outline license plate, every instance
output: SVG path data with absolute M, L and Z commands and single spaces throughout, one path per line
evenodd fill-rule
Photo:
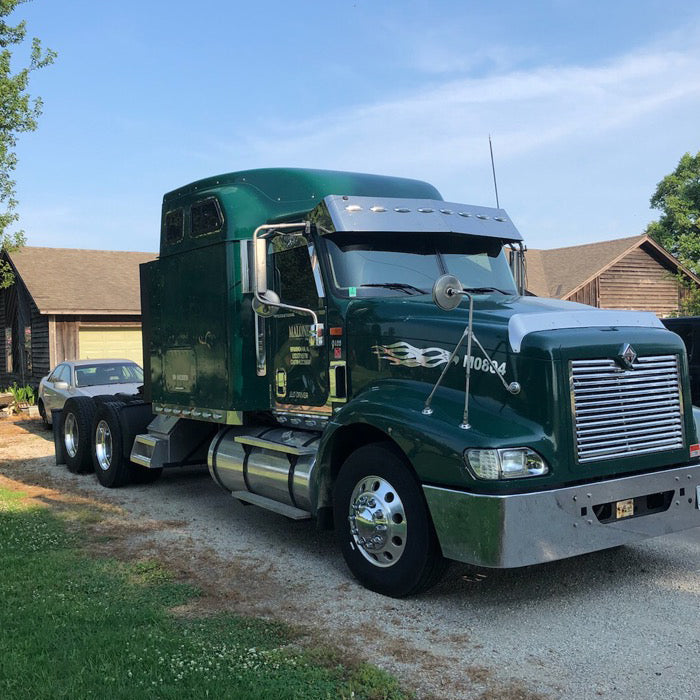
M 616 504 L 616 518 L 619 519 L 630 517 L 634 514 L 634 499 L 625 499 L 627 500 L 618 501 Z

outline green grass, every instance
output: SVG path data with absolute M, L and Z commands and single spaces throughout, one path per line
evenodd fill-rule
M 406 698 L 394 679 L 381 671 L 364 664 L 354 668 L 337 663 L 338 655 L 319 648 L 301 652 L 294 644 L 294 632 L 281 625 L 228 615 L 196 620 L 180 620 L 168 611 L 198 595 L 193 588 L 174 581 L 167 569 L 154 559 L 130 564 L 90 557 L 81 550 L 82 533 L 67 530 L 63 521 L 48 509 L 28 505 L 20 493 L 0 489 L 0 696 L 3 700 L 55 698 L 186 698 L 357 698 L 396 700 Z M 323 658 L 333 658 L 333 663 L 324 663 Z

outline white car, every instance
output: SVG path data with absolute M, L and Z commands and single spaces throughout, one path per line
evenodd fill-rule
M 47 425 L 52 425 L 52 411 L 62 409 L 67 399 L 79 396 L 93 396 L 109 394 L 136 394 L 139 386 L 143 385 L 143 369 L 133 361 L 124 359 L 97 359 L 68 361 L 59 364 L 47 377 L 42 378 L 39 386 L 38 407 L 42 418 Z

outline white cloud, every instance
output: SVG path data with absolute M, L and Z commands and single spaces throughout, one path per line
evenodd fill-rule
M 305 119 L 268 122 L 248 145 L 254 158 L 263 162 L 306 161 L 321 154 L 352 166 L 360 166 L 370 160 L 400 170 L 419 162 L 440 163 L 451 171 L 457 154 L 462 163 L 473 161 L 477 152 L 481 155 L 488 132 L 498 133 L 498 151 L 503 159 L 536 151 L 544 146 L 571 138 L 588 139 L 610 129 L 619 129 L 638 123 L 646 115 L 669 105 L 696 102 L 700 99 L 700 51 L 696 48 L 685 51 L 639 52 L 600 66 L 588 67 L 548 67 L 477 79 L 454 80 L 438 85 L 432 84 L 417 86 L 410 94 L 380 103 L 359 105 L 352 109 Z
M 679 34 L 664 46 L 662 42 L 594 66 L 547 66 L 483 77 L 424 82 L 390 99 L 299 119 L 292 107 L 283 115 L 261 121 L 253 136 L 232 146 L 224 143 L 221 152 L 250 167 L 277 165 L 324 167 L 410 176 L 432 181 L 447 197 L 454 198 L 466 190 L 481 197 L 481 204 L 493 201 L 487 136 L 493 133 L 499 178 L 503 172 L 521 183 L 508 199 L 508 211 L 532 223 L 536 218 L 532 200 L 547 200 L 549 223 L 534 229 L 536 246 L 560 245 L 564 227 L 570 244 L 638 233 L 641 222 L 651 219 L 647 204 L 654 184 L 666 174 L 684 151 L 700 147 L 700 134 L 688 115 L 700 114 L 700 45 L 695 31 L 679 43 Z M 573 196 L 564 183 L 573 176 L 597 186 L 596 213 L 586 212 L 586 221 L 571 220 L 571 209 L 559 211 L 557 201 Z M 643 150 L 660 161 L 649 165 L 654 174 L 633 172 Z M 602 161 L 627 164 L 630 172 L 603 173 Z M 600 164 L 597 168 L 590 155 L 597 152 Z M 583 192 L 588 208 L 594 196 Z
M 20 192 L 22 221 L 32 244 L 76 245 L 143 250 L 157 246 L 159 205 L 164 189 L 215 173 L 254 167 L 295 166 L 352 170 L 415 177 L 433 182 L 447 199 L 491 205 L 493 196 L 487 136 L 493 134 L 501 198 L 533 248 L 572 244 L 638 233 L 652 216 L 647 203 L 656 183 L 673 168 L 684 151 L 700 150 L 700 28 L 688 28 L 614 59 L 589 65 L 541 65 L 527 70 L 511 68 L 523 57 L 510 54 L 522 48 L 487 46 L 470 54 L 481 56 L 477 65 L 439 46 L 439 41 L 424 41 L 406 60 L 401 88 L 385 89 L 384 101 L 356 101 L 353 107 L 312 113 L 300 102 L 260 103 L 258 123 L 232 116 L 202 123 L 170 124 L 165 135 L 149 132 L 149 142 L 125 153 L 138 179 L 106 164 L 99 185 L 82 187 L 65 207 L 63 200 L 46 193 L 46 180 L 25 179 L 26 192 Z M 474 69 L 493 71 L 483 77 L 456 77 Z M 459 45 L 445 40 L 443 46 Z

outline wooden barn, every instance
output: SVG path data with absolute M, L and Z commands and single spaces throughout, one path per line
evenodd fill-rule
M 15 284 L 0 291 L 0 388 L 12 384 L 37 386 L 40 380 L 57 364 L 65 360 L 104 357 L 125 357 L 142 363 L 139 275 L 139 264 L 155 259 L 156 254 L 147 253 L 31 247 L 27 246 L 16 252 L 4 255 L 14 270 Z
M 700 278 L 684 267 L 666 250 L 647 235 L 642 235 L 597 243 L 545 250 L 528 250 L 526 254 L 527 289 L 535 295 L 583 303 L 602 308 L 652 311 L 662 318 L 678 314 L 683 295 L 688 293 L 675 276 L 679 273 L 700 287 Z

